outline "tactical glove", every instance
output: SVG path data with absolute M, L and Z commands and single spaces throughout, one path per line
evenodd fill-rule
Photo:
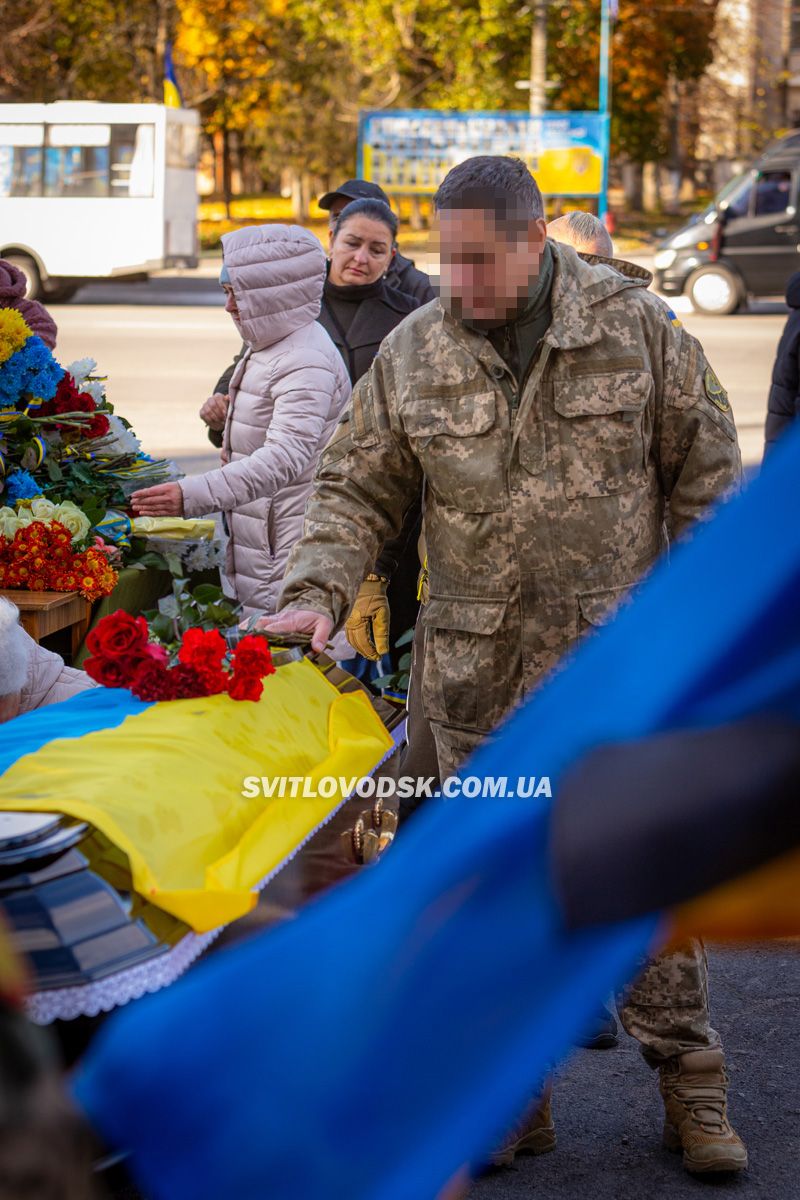
M 374 661 L 389 652 L 389 606 L 386 591 L 388 580 L 375 574 L 369 574 L 362 584 L 351 612 L 345 624 L 345 632 L 350 645 L 360 654 L 366 658 Z

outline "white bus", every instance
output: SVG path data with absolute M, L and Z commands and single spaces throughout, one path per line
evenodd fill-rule
M 82 283 L 111 277 L 140 276 L 171 265 L 197 265 L 197 195 L 196 172 L 200 123 L 196 111 L 160 105 L 62 101 L 50 104 L 0 103 L 0 256 L 17 264 L 29 279 L 28 295 L 66 300 Z

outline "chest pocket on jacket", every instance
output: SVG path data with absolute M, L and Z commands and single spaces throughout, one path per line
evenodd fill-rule
M 411 447 L 424 469 L 428 486 L 444 504 L 466 512 L 474 513 L 500 511 L 505 507 L 506 432 L 496 427 L 496 400 L 492 391 L 459 396 L 420 394 L 401 415 Z
M 644 487 L 647 479 L 647 440 L 645 436 L 645 412 L 653 381 L 648 373 L 632 371 L 554 380 L 554 405 L 558 418 L 558 432 L 565 492 L 569 498 L 603 497 Z

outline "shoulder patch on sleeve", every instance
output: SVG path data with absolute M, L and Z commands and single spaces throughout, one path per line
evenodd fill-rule
M 730 413 L 730 405 L 727 393 L 720 381 L 711 367 L 707 366 L 704 373 L 703 382 L 705 393 L 708 399 L 721 411 L 726 413 Z

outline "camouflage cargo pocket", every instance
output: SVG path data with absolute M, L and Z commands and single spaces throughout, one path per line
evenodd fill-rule
M 607 496 L 644 487 L 647 483 L 647 449 L 644 430 L 645 411 L 652 387 L 652 378 L 647 372 L 630 372 L 554 380 L 554 407 L 558 416 L 558 431 L 565 493 L 570 499 Z
M 437 722 L 489 731 L 503 718 L 509 706 L 510 685 L 505 647 L 506 641 L 502 626 L 506 608 L 506 600 L 483 600 L 452 597 L 440 598 L 431 597 L 423 610 L 421 618 L 425 627 L 425 646 L 422 685 L 423 708 L 427 719 Z
M 620 586 L 610 587 L 582 593 L 577 596 L 578 635 L 583 634 L 593 629 L 601 628 L 613 621 L 620 607 L 632 598 L 630 594 L 636 584 L 632 583 Z
M 507 435 L 496 426 L 496 400 L 492 390 L 460 396 L 421 394 L 401 412 L 401 418 L 412 449 L 424 469 L 427 484 L 444 505 L 472 513 L 502 511 L 506 503 L 505 481 L 507 472 L 506 449 Z

